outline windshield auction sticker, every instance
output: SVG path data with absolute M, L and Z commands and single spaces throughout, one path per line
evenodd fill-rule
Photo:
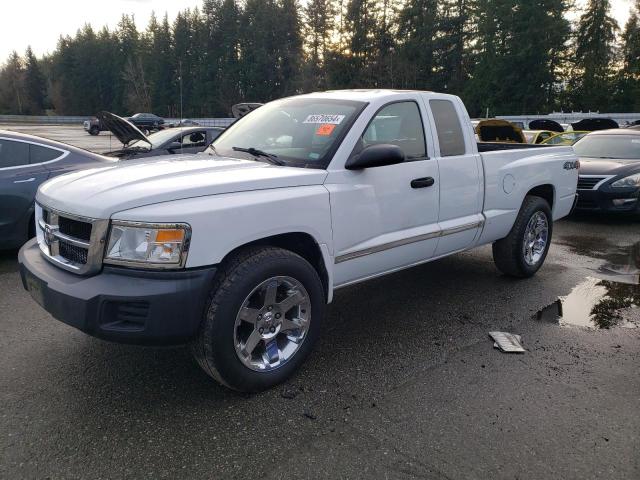
M 303 123 L 308 124 L 329 124 L 338 125 L 345 119 L 345 115 L 318 114 L 317 114 L 312 114 L 307 117 Z
M 321 136 L 330 136 L 336 128 L 336 124 L 323 123 L 316 130 L 316 135 Z

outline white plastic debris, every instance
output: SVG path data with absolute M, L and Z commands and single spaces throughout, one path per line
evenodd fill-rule
M 494 340 L 494 348 L 497 348 L 506 353 L 524 353 L 526 350 L 522 347 L 521 340 L 521 336 L 513 334 L 506 332 L 495 332 L 489 332 L 490 337 Z

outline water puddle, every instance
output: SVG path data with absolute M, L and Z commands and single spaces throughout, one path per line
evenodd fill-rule
M 617 282 L 633 284 L 640 284 L 640 242 L 630 246 L 624 247 L 613 245 L 606 239 L 600 238 L 565 237 L 558 240 L 558 243 L 567 246 L 576 254 L 605 261 L 606 262 L 594 270 L 597 277 Z
M 592 329 L 608 329 L 613 327 L 634 328 L 640 327 L 640 285 L 636 282 L 620 282 L 588 276 L 583 282 L 578 285 L 565 297 L 560 297 L 557 301 L 538 312 L 536 316 L 538 320 L 557 323 L 561 326 L 577 326 Z
M 619 256 L 616 261 L 610 261 L 601 266 L 598 270 L 598 276 L 602 277 L 606 280 L 634 285 L 640 284 L 640 242 L 630 246 L 626 256 Z

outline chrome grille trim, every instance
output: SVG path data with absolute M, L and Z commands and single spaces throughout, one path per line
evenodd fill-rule
M 577 190 L 596 190 L 603 184 L 610 179 L 615 177 L 615 175 L 579 175 Z
M 59 211 L 40 205 L 36 202 L 36 229 L 38 244 L 43 255 L 48 261 L 61 268 L 77 274 L 88 275 L 98 272 L 102 267 L 102 260 L 106 236 L 108 231 L 109 221 L 80 216 Z M 60 218 L 91 224 L 91 233 L 89 242 L 60 232 L 59 225 Z M 84 261 L 84 254 L 76 257 L 81 259 L 77 262 L 61 255 L 60 245 L 65 245 L 64 251 L 80 248 L 86 250 L 86 263 L 79 263 Z

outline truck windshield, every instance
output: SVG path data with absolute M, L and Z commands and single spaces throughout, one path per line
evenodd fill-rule
M 342 139 L 355 119 L 367 103 L 353 101 L 294 97 L 269 103 L 255 110 L 239 120 L 217 138 L 207 151 L 211 154 L 239 158 L 250 158 L 271 163 L 292 166 L 318 168 L 326 168 Z

